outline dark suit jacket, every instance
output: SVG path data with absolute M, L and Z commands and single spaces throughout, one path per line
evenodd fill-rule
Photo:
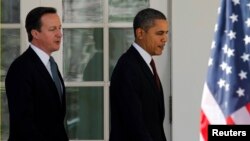
M 40 59 L 30 46 L 25 52 L 12 63 L 7 74 L 5 82 L 7 96 L 10 115 L 10 130 L 9 141 L 69 141 L 64 127 L 64 119 L 66 111 L 65 94 L 65 88 L 62 77 L 60 76 L 61 81 L 63 85 L 63 97 L 61 102 L 55 85 L 52 78 L 44 65 Z
M 162 87 L 160 92 L 157 88 L 157 85 L 153 78 L 153 75 L 150 69 L 137 50 L 132 46 L 131 46 L 126 53 L 122 55 L 118 61 L 114 70 L 111 77 L 110 93 L 111 115 L 111 126 L 110 141 L 166 141 L 163 127 L 164 115 L 164 101 Z

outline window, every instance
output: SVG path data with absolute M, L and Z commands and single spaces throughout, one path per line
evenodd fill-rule
M 149 6 L 149 1 L 145 0 L 131 0 L 127 1 L 121 0 L 112 0 L 108 1 L 98 0 L 62 0 L 63 10 L 63 31 L 64 35 L 63 48 L 63 72 L 67 88 L 68 114 L 68 130 L 70 139 L 89 140 L 104 140 L 108 138 L 109 132 L 109 95 L 109 79 L 114 66 L 118 58 L 131 44 L 133 40 L 132 23 L 133 18 L 137 11 L 141 9 Z

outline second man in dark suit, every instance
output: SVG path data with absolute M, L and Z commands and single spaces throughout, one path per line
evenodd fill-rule
M 164 115 L 164 103 L 163 90 L 159 78 L 155 69 L 152 56 L 157 55 L 161 55 L 168 37 L 168 23 L 166 18 L 160 11 L 150 8 L 148 8 L 141 11 L 135 16 L 133 24 L 135 38 L 135 42 L 131 46 L 119 59 L 115 67 L 111 77 L 110 91 L 111 113 L 111 126 L 110 141 L 166 141 L 166 139 L 163 127 Z

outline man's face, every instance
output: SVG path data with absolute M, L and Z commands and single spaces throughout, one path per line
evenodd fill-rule
M 33 35 L 34 39 L 35 41 L 36 39 L 37 46 L 48 54 L 50 54 L 55 51 L 59 50 L 61 44 L 62 32 L 61 27 L 61 23 L 58 15 L 53 13 L 51 14 L 46 14 L 41 17 L 41 27 L 40 31 L 35 30 Z
M 168 22 L 165 20 L 155 20 L 154 25 L 151 27 L 146 31 L 142 30 L 142 33 L 140 37 L 139 38 L 142 48 L 148 52 L 151 56 L 156 55 L 161 55 L 168 38 Z

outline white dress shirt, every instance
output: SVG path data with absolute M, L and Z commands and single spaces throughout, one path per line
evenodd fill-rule
M 49 60 L 50 56 L 39 48 L 30 43 L 31 48 L 32 48 L 41 60 L 47 69 L 51 76 L 52 78 L 52 74 L 50 65 L 50 61 Z
M 153 69 L 151 67 L 150 63 L 152 59 L 152 56 L 141 47 L 136 43 L 135 42 L 132 44 L 142 57 L 147 64 L 153 74 Z

